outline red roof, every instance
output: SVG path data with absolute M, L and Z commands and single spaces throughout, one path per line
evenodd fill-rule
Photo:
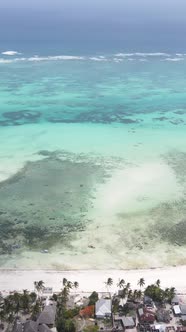
M 151 311 L 145 308 L 142 308 L 138 310 L 139 318 L 141 322 L 154 322 L 155 320 L 155 314 Z M 185 330 L 184 332 L 186 332 Z
M 82 317 L 93 317 L 94 315 L 94 310 L 95 312 L 94 305 L 91 305 L 84 308 L 85 309 L 80 310 L 79 315 Z

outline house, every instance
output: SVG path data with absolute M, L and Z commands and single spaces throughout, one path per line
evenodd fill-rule
M 170 315 L 169 311 L 164 309 L 161 309 L 157 310 L 156 314 L 156 318 L 158 322 L 170 323 L 171 318 Z
M 30 320 L 27 321 L 23 323 L 23 322 L 17 320 L 14 325 L 13 328 L 12 332 L 51 332 L 50 328 L 47 325 L 43 324 L 38 324 L 37 322 Z
M 38 332 L 51 332 L 51 330 L 48 326 L 44 324 L 40 324 L 39 326 L 38 324 Z
M 149 296 L 144 296 L 143 301 L 144 305 L 146 306 L 153 307 L 154 306 L 153 301 Z
M 79 313 L 80 317 L 85 318 L 90 318 L 94 316 L 95 308 L 95 306 L 93 305 L 89 305 L 91 306 L 88 306 L 81 310 L 80 311 Z
M 28 321 L 26 321 L 23 325 L 23 332 L 38 332 L 38 323 L 34 321 L 30 320 Z
M 125 330 L 126 329 L 131 329 L 135 327 L 136 325 L 134 318 L 130 316 L 115 316 L 115 317 L 114 321 L 117 322 L 119 322 Z
M 52 304 L 45 306 L 44 310 L 41 312 L 38 318 L 37 322 L 39 325 L 44 324 L 48 326 L 50 328 L 54 327 L 55 323 L 56 311 L 56 304 L 54 301 L 53 304 Z
M 146 323 L 153 324 L 155 320 L 155 316 L 154 312 L 151 311 L 146 308 L 139 308 L 137 312 L 138 314 L 139 322 L 142 324 Z
M 122 322 L 125 329 L 130 329 L 134 328 L 136 324 L 135 323 L 134 318 L 130 316 L 126 316 L 128 317 L 123 317 Z
M 101 299 L 96 302 L 95 310 L 95 314 L 96 318 L 98 318 L 111 317 L 112 311 L 111 313 L 111 308 L 112 304 L 111 303 L 111 299 Z
M 165 332 L 166 330 L 166 325 L 155 325 L 155 331 L 160 332 Z
M 171 305 L 174 306 L 175 305 L 179 305 L 180 300 L 179 299 L 178 295 L 175 295 L 171 301 Z
M 174 305 L 173 308 L 172 308 L 175 316 L 181 316 L 181 310 L 179 305 Z
M 181 315 L 186 315 L 186 304 L 181 304 L 180 307 Z

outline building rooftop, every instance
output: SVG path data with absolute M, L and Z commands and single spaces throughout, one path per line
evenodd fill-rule
M 96 316 L 104 316 L 110 314 L 111 314 L 111 300 L 109 299 L 101 299 L 96 302 L 96 306 L 95 310 Z

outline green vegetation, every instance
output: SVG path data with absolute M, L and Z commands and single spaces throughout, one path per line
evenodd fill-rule
M 91 295 L 89 297 L 89 305 L 96 305 L 94 304 L 98 301 L 99 297 L 97 292 L 95 291 L 93 291 Z
M 75 325 L 72 319 L 67 319 L 61 318 L 57 320 L 56 327 L 58 332 L 75 332 L 76 330 Z
M 166 301 L 171 302 L 171 301 L 175 295 L 175 289 L 174 287 L 170 288 L 166 288 L 165 290 L 161 288 L 160 287 L 160 282 L 158 279 L 157 282 L 154 284 L 150 285 L 145 289 L 144 293 L 145 295 L 150 297 L 153 301 L 162 303 L 162 302 Z
M 79 285 L 77 281 L 73 282 L 68 280 L 65 278 L 63 278 L 62 285 L 63 283 L 63 287 L 60 293 L 57 297 L 57 312 L 56 327 L 58 332 L 75 332 L 76 328 L 73 319 L 79 312 L 79 308 L 67 309 L 67 302 L 69 298 L 70 292 L 72 288 L 78 289 Z
M 153 284 L 147 286 L 144 292 L 140 289 L 131 289 L 130 283 L 126 283 L 122 278 L 117 285 L 120 289 L 119 294 L 112 297 L 112 312 L 136 317 L 136 309 L 143 298 L 144 295 L 150 297 L 157 305 L 165 303 L 171 303 L 172 298 L 175 296 L 175 287 L 164 289 L 160 287 L 161 283 L 159 279 Z M 26 289 L 21 293 L 15 292 L 5 298 L 0 311 L 0 326 L 3 326 L 3 322 L 14 323 L 19 316 L 28 315 L 32 320 L 36 321 L 40 312 L 43 310 L 42 295 L 44 288 L 44 282 L 41 280 L 34 282 L 35 292 L 29 293 Z M 63 286 L 59 294 L 53 294 L 52 299 L 57 302 L 56 323 L 57 332 L 75 332 L 77 327 L 77 316 L 78 318 L 80 308 L 75 306 L 69 309 L 68 305 L 72 305 L 71 301 L 69 302 L 70 293 L 72 289 L 76 289 L 80 286 L 77 281 L 71 281 L 63 277 L 62 284 Z M 98 332 L 98 326 L 96 325 L 90 324 L 90 326 L 82 327 L 82 332 Z M 98 293 L 94 290 L 89 297 L 89 305 L 94 305 L 98 299 Z M 104 319 L 104 325 L 109 329 L 111 328 L 112 322 L 110 318 Z M 144 284 L 144 279 L 142 278 L 137 282 L 140 287 Z M 127 303 L 120 305 L 120 299 L 127 298 Z M 108 283 L 113 285 L 113 280 L 111 279 Z
M 41 305 L 40 301 L 36 301 L 37 296 L 34 292 L 30 293 L 26 290 L 23 290 L 23 293 L 14 292 L 14 294 L 12 294 L 6 297 L 2 306 L 1 305 L 0 318 L 1 322 L 6 321 L 10 323 L 14 321 L 15 318 L 19 316 L 19 314 L 23 313 L 24 314 L 34 313 L 34 318 L 37 319 L 36 312 L 38 316 L 38 314 L 41 310 Z M 36 306 L 37 308 L 37 313 L 36 310 Z

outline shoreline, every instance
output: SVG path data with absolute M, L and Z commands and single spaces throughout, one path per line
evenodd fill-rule
M 10 269 L 0 269 L 0 291 L 7 292 L 15 290 L 20 291 L 24 289 L 34 290 L 34 281 L 44 280 L 46 287 L 52 287 L 54 292 L 60 291 L 62 287 L 62 280 L 64 277 L 72 281 L 76 281 L 80 284 L 77 292 L 91 292 L 95 290 L 99 292 L 107 292 L 105 282 L 109 276 L 113 281 L 113 285 L 110 289 L 111 293 L 117 291 L 117 284 L 119 279 L 123 278 L 125 281 L 130 283 L 132 288 L 135 289 L 140 288 L 137 284 L 138 280 L 143 277 L 146 283 L 146 286 L 153 283 L 158 279 L 160 279 L 162 288 L 175 287 L 177 292 L 186 294 L 186 283 L 185 279 L 186 271 L 186 265 L 182 265 L 184 266 L 169 267 L 145 269 L 127 270 L 75 270 L 71 271 L 51 270 L 34 270 L 24 269 L 20 270 Z

